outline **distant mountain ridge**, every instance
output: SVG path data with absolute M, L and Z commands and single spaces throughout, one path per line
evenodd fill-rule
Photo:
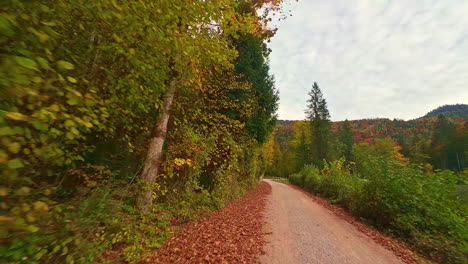
M 442 114 L 446 117 L 455 118 L 468 118 L 468 105 L 466 104 L 457 104 L 453 105 L 444 105 L 437 108 L 429 112 L 425 115 L 417 119 L 436 117 Z

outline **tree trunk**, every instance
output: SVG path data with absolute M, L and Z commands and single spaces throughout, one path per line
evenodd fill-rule
M 178 80 L 174 77 L 169 83 L 169 89 L 164 99 L 162 111 L 156 123 L 150 142 L 141 178 L 143 184 L 150 185 L 154 183 L 159 173 L 163 155 L 163 147 L 167 130 L 168 121 L 170 116 L 170 111 L 173 101 Z M 144 212 L 148 212 L 152 204 L 152 197 L 153 193 L 149 185 L 146 190 L 142 189 L 139 194 L 137 203 L 139 208 Z

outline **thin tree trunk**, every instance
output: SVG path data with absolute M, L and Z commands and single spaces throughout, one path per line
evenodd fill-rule
M 170 116 L 170 111 L 173 101 L 178 80 L 174 77 L 169 83 L 169 89 L 164 99 L 162 112 L 159 117 L 156 123 L 154 132 L 151 138 L 141 178 L 144 184 L 149 185 L 154 183 L 159 173 L 163 155 L 163 147 L 167 130 L 168 121 Z M 148 186 L 149 189 L 140 191 L 138 199 L 138 207 L 144 212 L 148 212 L 152 204 L 152 197 L 153 193 L 150 186 Z

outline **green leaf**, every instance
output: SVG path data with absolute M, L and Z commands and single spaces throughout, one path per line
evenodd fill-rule
M 67 132 L 66 135 L 67 139 L 70 139 L 71 140 L 75 138 L 75 136 L 71 133 Z
M 75 128 L 73 126 L 70 130 L 70 132 L 76 135 L 80 135 L 80 132 Z
M 53 248 L 52 253 L 55 253 L 59 251 L 61 246 L 59 245 L 57 245 Z
M 37 67 L 37 63 L 34 61 L 30 59 L 23 57 L 15 56 L 15 61 L 20 65 L 23 67 L 34 70 L 39 71 Z
M 78 98 L 74 97 L 72 97 L 68 99 L 67 102 L 69 105 L 77 105 L 79 103 Z
M 21 127 L 14 127 L 13 129 L 15 134 L 24 135 L 24 129 Z
M 14 34 L 14 30 L 13 30 L 11 25 L 9 21 L 4 17 L 0 15 L 0 32 L 8 36 L 12 36 Z
M 0 136 L 3 136 L 12 135 L 16 134 L 14 130 L 12 128 L 8 127 L 3 127 L 1 128 L 0 129 Z
M 47 130 L 48 126 L 48 125 L 41 122 L 35 121 L 34 121 L 30 123 L 34 126 L 33 127 L 41 131 L 43 131 Z
M 42 257 L 43 256 L 47 253 L 47 250 L 44 249 L 40 251 L 34 255 L 34 259 L 36 260 L 40 260 Z
M 70 70 L 74 69 L 74 65 L 68 62 L 61 60 L 57 62 L 57 66 L 61 69 L 64 70 Z
M 55 21 L 52 21 L 48 22 L 41 22 L 42 24 L 53 27 L 54 26 L 58 25 L 57 24 Z
M 72 83 L 77 83 L 77 80 L 72 77 L 68 76 L 67 75 L 67 80 Z
M 38 227 L 33 225 L 29 225 L 27 228 L 27 230 L 34 233 L 35 232 L 39 231 L 39 228 Z
M 8 167 L 12 169 L 16 169 L 24 167 L 24 166 L 23 162 L 20 159 L 16 158 L 18 159 L 13 159 L 8 161 L 7 164 Z
M 38 59 L 37 57 L 37 62 L 38 62 L 40 67 L 44 69 L 50 69 L 50 67 L 47 60 L 43 58 L 39 57 Z

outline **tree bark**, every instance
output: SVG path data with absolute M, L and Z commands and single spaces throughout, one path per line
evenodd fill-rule
M 170 111 L 174 97 L 178 80 L 174 77 L 169 83 L 169 89 L 164 99 L 162 111 L 156 123 L 150 142 L 141 178 L 143 184 L 150 185 L 155 182 L 159 172 L 163 156 L 163 147 L 167 130 L 168 121 L 170 116 Z M 138 201 L 137 199 L 138 207 L 144 212 L 148 212 L 152 204 L 152 198 L 153 192 L 150 186 L 147 187 L 150 189 L 142 189 L 139 194 Z

